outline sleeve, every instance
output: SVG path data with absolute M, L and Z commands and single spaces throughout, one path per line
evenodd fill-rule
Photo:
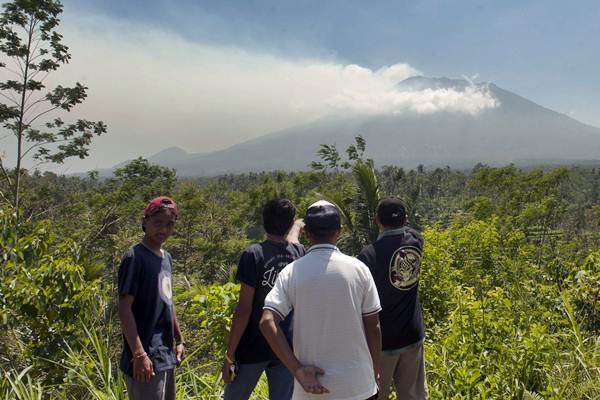
M 137 294 L 140 278 L 141 268 L 134 255 L 133 250 L 129 252 L 122 258 L 118 273 L 118 287 L 119 295 L 131 295 L 135 297 Z
M 290 271 L 291 271 L 290 265 L 288 265 L 279 273 L 274 286 L 265 298 L 264 309 L 268 309 L 275 312 L 284 320 L 293 308 L 293 294 L 290 288 L 291 275 Z
M 370 253 L 371 245 L 364 247 L 360 253 L 356 258 L 366 265 L 367 267 L 371 268 L 371 260 Z
M 244 283 L 254 288 L 258 287 L 258 281 L 256 267 L 256 260 L 254 254 L 249 250 L 245 250 L 242 254 L 239 261 L 235 279 L 238 282 Z
M 300 243 L 295 245 L 297 249 L 299 256 L 302 257 L 307 254 L 304 246 Z
M 376 286 L 373 278 L 369 270 L 365 267 L 364 282 L 364 290 L 362 302 L 362 315 L 366 316 L 378 313 L 381 309 L 380 301 Z

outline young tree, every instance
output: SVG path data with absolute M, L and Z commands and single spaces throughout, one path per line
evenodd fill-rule
M 23 159 L 29 156 L 41 163 L 46 162 L 62 163 L 66 158 L 76 156 L 84 159 L 88 154 L 88 148 L 93 137 L 106 132 L 106 126 L 102 121 L 96 122 L 80 119 L 72 123 L 66 123 L 53 112 L 69 112 L 78 104 L 85 100 L 87 87 L 78 82 L 72 87 L 57 86 L 53 89 L 47 91 L 44 83 L 48 76 L 62 65 L 68 63 L 71 57 L 67 47 L 62 42 L 62 36 L 57 30 L 60 22 L 59 17 L 63 10 L 62 4 L 56 0 L 14 0 L 3 5 L 3 10 L 0 16 L 0 68 L 5 78 L 0 83 L 0 120 L 5 128 L 15 136 L 17 146 L 15 154 L 16 166 L 14 173 L 10 173 L 0 158 L 0 169 L 10 189 L 11 202 L 16 212 L 18 222 Z
M 378 235 L 378 228 L 375 222 L 376 209 L 379 201 L 382 196 L 373 160 L 365 157 L 366 142 L 361 135 L 357 135 L 354 143 L 346 148 L 346 160 L 341 157 L 335 145 L 321 145 L 317 153 L 321 160 L 310 163 L 312 170 L 325 172 L 328 168 L 334 170 L 339 174 L 339 168 L 351 173 L 352 179 L 352 192 L 350 196 L 341 189 L 329 190 L 323 194 L 327 199 L 335 203 L 341 211 L 347 233 L 342 238 L 342 243 L 347 244 L 346 252 L 358 253 L 364 245 L 375 240 Z

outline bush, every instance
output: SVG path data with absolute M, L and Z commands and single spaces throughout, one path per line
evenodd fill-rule
M 99 281 L 95 278 L 99 268 L 80 259 L 77 245 L 70 240 L 54 237 L 44 223 L 21 225 L 18 241 L 15 247 L 16 232 L 12 223 L 14 218 L 4 209 L 0 209 L 0 223 L 3 228 L 0 234 L 0 247 L 4 261 L 0 279 L 0 312 L 3 332 L 13 332 L 10 336 L 19 341 L 24 350 L 21 355 L 35 364 L 62 358 L 67 343 L 77 343 L 83 332 L 81 325 L 82 318 L 93 318 L 90 314 L 97 309 L 100 290 Z M 11 361 L 13 367 L 19 367 L 19 362 L 13 353 L 2 357 Z

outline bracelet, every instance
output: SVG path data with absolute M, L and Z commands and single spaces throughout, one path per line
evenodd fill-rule
M 132 363 L 133 361 L 147 356 L 147 354 L 145 351 L 137 355 L 133 355 L 133 358 L 131 359 Z
M 234 364 L 235 363 L 227 354 L 227 352 L 225 352 L 225 357 L 226 361 L 230 363 L 230 364 Z

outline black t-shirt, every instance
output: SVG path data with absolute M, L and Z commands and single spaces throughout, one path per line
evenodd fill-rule
M 423 240 L 420 234 L 412 228 L 406 226 L 401 228 L 384 232 L 374 243 L 365 247 L 357 258 L 363 262 L 369 267 L 377 287 L 383 311 L 379 313 L 382 335 L 382 350 L 389 350 L 399 349 L 420 341 L 424 336 L 423 320 L 418 292 L 420 264 L 422 256 Z
M 261 243 L 252 245 L 243 252 L 240 259 L 236 276 L 236 280 L 255 288 L 255 292 L 253 300 L 251 317 L 236 350 L 236 361 L 242 364 L 255 363 L 277 359 L 259 329 L 259 323 L 262 315 L 265 298 L 272 288 L 280 271 L 287 265 L 305 254 L 304 247 L 300 244 L 271 242 L 267 240 Z M 291 344 L 291 312 L 281 324 L 282 328 Z
M 176 359 L 173 349 L 174 330 L 172 309 L 173 305 L 171 283 L 172 259 L 169 253 L 165 251 L 162 259 L 141 243 L 135 246 L 126 253 L 121 262 L 118 275 L 119 289 L 119 295 L 128 294 L 134 296 L 132 310 L 137 327 L 138 334 L 144 349 L 152 361 L 156 372 L 172 369 L 176 366 Z M 131 376 L 133 372 L 132 353 L 127 342 L 124 337 L 124 344 L 120 362 L 120 367 L 124 373 Z

